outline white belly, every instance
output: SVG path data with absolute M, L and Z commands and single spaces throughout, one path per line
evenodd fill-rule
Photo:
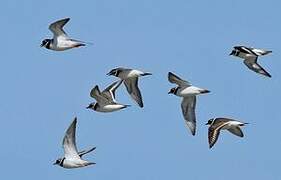
M 101 112 L 111 112 L 119 110 L 125 107 L 124 105 L 118 104 L 111 104 L 107 105 L 101 106 L 96 109 L 96 111 Z
M 78 168 L 82 167 L 87 166 L 88 162 L 87 164 L 87 161 L 81 160 L 74 160 L 76 161 L 69 160 L 65 159 L 67 160 L 64 160 L 63 165 L 64 168 L 68 168 L 69 169 L 74 168 Z
M 61 51 L 62 51 L 76 47 L 79 43 L 69 40 L 63 40 L 65 41 L 60 40 L 58 41 L 54 41 L 54 45 L 53 43 L 50 47 L 52 50 Z
M 202 89 L 194 86 L 190 86 L 190 87 L 183 88 L 183 89 L 181 88 L 178 90 L 177 95 L 183 97 L 189 96 L 192 95 L 196 95 L 200 94 L 200 91 L 204 90 Z

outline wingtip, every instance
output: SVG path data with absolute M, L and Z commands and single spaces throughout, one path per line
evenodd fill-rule
M 168 76 L 174 75 L 175 74 L 169 71 L 168 74 Z
M 77 120 L 77 116 L 75 116 L 73 122 L 75 122 L 76 124 Z

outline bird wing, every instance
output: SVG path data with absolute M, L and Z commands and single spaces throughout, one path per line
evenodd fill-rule
M 78 153 L 78 154 L 80 157 L 81 159 L 82 157 L 82 156 L 86 154 L 91 152 L 97 148 L 95 147 L 92 148 L 88 150 L 84 150 Z
M 76 145 L 76 136 L 75 138 L 76 130 L 77 118 L 75 117 L 73 121 L 67 130 L 64 137 L 63 142 L 64 153 L 64 157 L 68 159 L 76 159 L 76 158 L 80 159 L 80 157 L 79 157 Z
M 260 56 L 261 55 L 265 55 L 273 52 L 271 51 L 260 49 L 253 48 L 249 47 L 248 49 L 249 49 L 257 55 Z
M 59 37 L 59 36 L 63 37 L 67 37 L 67 35 L 65 31 L 63 29 L 64 25 L 71 19 L 69 18 L 64 18 L 66 19 L 62 19 L 57 21 L 53 23 L 49 26 L 50 32 L 51 30 L 54 35 L 54 37 Z
M 229 129 L 228 130 L 228 131 L 237 136 L 242 137 L 244 136 L 242 131 L 240 127 L 236 126 L 237 127 L 232 127 Z
M 138 87 L 138 79 L 136 76 L 135 78 L 131 78 L 124 80 L 124 83 L 128 92 L 133 99 L 137 102 L 140 107 L 143 107 L 143 103 L 141 93 Z
M 169 72 L 168 75 L 168 79 L 170 83 L 174 83 L 182 87 L 187 86 L 192 86 L 190 85 L 192 84 L 187 81 L 182 79 L 173 73 L 171 72 Z
M 190 130 L 193 136 L 194 134 L 195 136 L 196 128 L 196 118 L 195 114 L 196 100 L 196 96 L 187 96 L 189 97 L 184 97 L 182 101 L 181 106 L 182 111 L 185 121 L 186 124 Z
M 115 97 L 115 93 L 116 89 L 120 86 L 123 81 L 124 80 L 120 80 L 118 81 L 117 81 L 113 83 L 105 89 L 102 91 L 101 95 L 107 99 L 112 102 L 116 102 Z
M 249 57 L 248 57 L 243 61 L 246 66 L 250 69 L 257 73 L 264 75 L 268 77 L 271 77 L 271 75 L 261 66 L 257 63 L 257 56 L 251 56 Z
M 225 126 L 228 122 L 229 121 L 222 121 L 218 122 L 216 119 L 217 122 L 216 122 L 209 127 L 208 132 L 209 148 L 212 148 L 213 146 L 216 142 L 219 136 L 219 135 L 221 128 Z
M 103 104 L 105 104 L 109 102 L 109 100 L 101 94 L 101 93 L 98 86 L 97 85 L 91 90 L 90 95 L 91 97 L 95 99 L 98 103 Z

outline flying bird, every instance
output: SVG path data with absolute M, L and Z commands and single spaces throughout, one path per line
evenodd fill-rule
M 100 91 L 98 86 L 96 86 L 91 90 L 90 95 L 92 98 L 96 99 L 97 102 L 94 102 L 90 104 L 89 105 L 87 108 L 99 112 L 111 112 L 126 108 L 130 106 L 131 105 L 125 105 L 117 103 L 115 99 L 115 92 L 117 88 L 121 85 L 122 81 L 122 80 L 118 81 L 117 81 L 108 86 L 106 89 L 101 92 Z
M 196 131 L 196 118 L 195 114 L 196 100 L 196 95 L 208 93 L 211 91 L 193 86 L 187 81 L 182 79 L 176 75 L 169 71 L 168 75 L 168 79 L 170 83 L 177 84 L 178 86 L 171 89 L 170 90 L 168 94 L 173 94 L 175 95 L 183 98 L 182 101 L 181 105 L 182 113 L 184 117 L 186 125 L 187 125 L 190 130 L 192 135 L 194 136 Z
M 64 157 L 62 158 L 57 159 L 54 165 L 58 165 L 64 168 L 68 168 L 69 169 L 74 168 L 78 168 L 87 166 L 92 165 L 97 163 L 95 163 L 86 161 L 82 159 L 82 156 L 96 149 L 96 147 L 94 147 L 88 150 L 86 150 L 79 152 L 77 150 L 76 143 L 76 139 L 75 135 L 76 131 L 77 118 L 75 117 L 73 121 L 67 130 L 64 137 L 63 141 Z
M 271 75 L 261 66 L 257 63 L 258 56 L 262 56 L 267 54 L 272 53 L 272 51 L 264 50 L 253 48 L 242 46 L 235 46 L 230 55 L 236 56 L 241 58 L 244 59 L 244 64 L 251 70 L 255 72 L 263 75 L 269 77 L 271 77 Z
M 111 76 L 112 75 L 117 77 L 121 79 L 124 83 L 128 92 L 133 100 L 142 108 L 144 106 L 143 103 L 142 96 L 138 86 L 138 81 L 139 77 L 143 76 L 152 75 L 151 73 L 139 71 L 140 70 L 130 69 L 120 67 L 118 68 L 112 69 L 107 75 Z
M 231 119 L 227 118 L 214 118 L 207 121 L 206 125 L 210 125 L 208 131 L 209 148 L 212 148 L 213 146 L 216 142 L 218 138 L 220 131 L 225 129 L 226 130 L 237 136 L 242 137 L 244 136 L 242 130 L 239 128 L 242 126 L 249 123 L 246 123 Z
M 44 47 L 51 50 L 58 51 L 63 51 L 68 49 L 75 48 L 86 45 L 86 43 L 78 40 L 71 39 L 66 33 L 63 29 L 64 25 L 70 20 L 70 18 L 67 18 L 56 21 L 49 26 L 49 30 L 53 33 L 53 39 L 44 39 L 41 44 L 41 47 Z

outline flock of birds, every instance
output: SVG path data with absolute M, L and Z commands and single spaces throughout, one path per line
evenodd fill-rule
M 151 75 L 151 73 L 139 71 L 140 70 L 119 67 L 111 70 L 107 75 L 119 78 L 119 80 L 114 82 L 102 91 L 96 86 L 90 91 L 90 96 L 96 100 L 96 102 L 90 103 L 87 108 L 99 112 L 107 113 L 117 111 L 129 107 L 130 105 L 121 104 L 115 100 L 115 92 L 122 83 L 124 84 L 130 96 L 141 108 L 144 107 L 141 93 L 138 84 L 139 77 Z M 194 86 L 189 82 L 180 78 L 180 77 L 169 71 L 168 76 L 168 82 L 178 85 L 170 90 L 167 94 L 173 94 L 182 98 L 181 107 L 185 122 L 191 133 L 194 136 L 196 132 L 196 117 L 195 113 L 196 101 L 196 95 L 205 94 L 211 91 Z M 75 118 L 67 130 L 63 139 L 64 157 L 57 159 L 54 165 L 58 165 L 65 168 L 77 168 L 95 164 L 82 159 L 82 156 L 96 149 L 95 147 L 90 149 L 79 152 L 76 146 L 76 140 L 75 136 L 76 130 L 77 118 Z M 43 39 L 41 46 L 54 51 L 62 51 L 87 45 L 88 43 L 70 38 L 63 29 L 64 26 L 71 18 L 66 18 L 52 23 L 49 27 L 53 34 L 53 39 Z M 237 136 L 242 137 L 244 136 L 240 127 L 249 123 L 242 122 L 228 118 L 211 118 L 205 125 L 209 125 L 208 132 L 209 148 L 212 148 L 219 136 L 220 131 L 225 129 Z M 272 51 L 263 50 L 259 49 L 242 46 L 235 46 L 230 54 L 243 59 L 246 66 L 253 71 L 268 77 L 272 77 L 269 73 L 257 63 L 257 57 L 271 53 Z

